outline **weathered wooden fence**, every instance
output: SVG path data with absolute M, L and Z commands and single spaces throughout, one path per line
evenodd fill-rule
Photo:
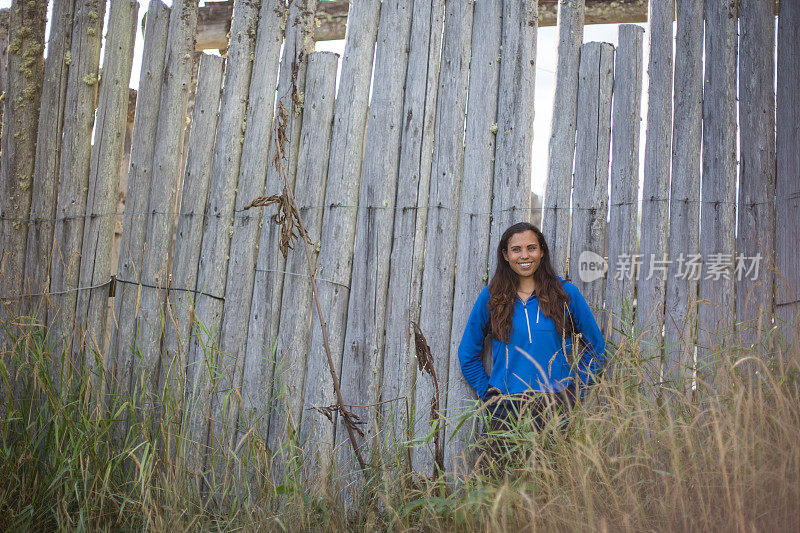
M 26 324 L 48 325 L 48 340 L 75 360 L 100 394 L 163 393 L 180 389 L 194 461 L 206 461 L 218 448 L 237 449 L 243 439 L 260 439 L 278 466 L 302 448 L 309 477 L 329 474 L 334 457 L 343 483 L 359 479 L 347 428 L 336 411 L 331 362 L 349 410 L 363 422 L 357 442 L 365 460 L 430 474 L 440 460 L 448 471 L 464 470 L 464 453 L 477 428 L 470 420 L 453 433 L 476 402 L 458 367 L 456 351 L 472 303 L 494 268 L 496 242 L 509 223 L 531 219 L 530 185 L 538 6 L 531 0 L 352 0 L 336 93 L 336 55 L 313 52 L 314 0 L 236 0 L 226 57 L 203 55 L 193 84 L 197 2 L 176 0 L 170 9 L 157 0 L 150 1 L 129 162 L 122 159 L 137 3 L 130 0 L 111 0 L 102 77 L 98 80 L 104 1 L 55 2 L 47 57 L 41 65 L 45 9 L 13 11 L 8 33 L 8 74 L 3 76 L 2 237 L 3 355 L 13 384 L 16 371 L 9 356 Z M 770 356 L 766 330 L 786 322 L 784 341 L 797 342 L 800 143 L 800 8 L 796 2 L 780 2 L 777 50 L 777 100 L 773 91 L 775 59 L 773 0 L 678 1 L 676 40 L 672 38 L 673 1 L 650 2 L 648 31 L 622 24 L 617 49 L 606 43 L 582 43 L 583 2 L 559 1 L 559 57 L 543 224 L 559 274 L 570 272 L 615 346 L 634 331 L 651 357 L 652 380 L 699 377 L 712 381 L 716 349 L 739 334 L 743 345 Z M 113 224 L 121 165 L 129 173 L 118 269 L 113 277 Z M 295 221 L 275 219 L 275 203 L 288 202 L 291 190 L 309 237 L 284 248 Z M 412 323 L 418 323 L 432 351 L 437 382 L 416 365 Z M 644 64 L 649 79 L 646 146 L 638 143 Z M 15 15 L 39 29 L 21 36 Z M 442 419 L 432 418 L 431 399 L 437 393 Z M 639 152 L 644 148 L 644 183 L 639 185 Z M 248 208 L 257 197 L 266 197 L 267 207 Z M 114 298 L 112 320 L 105 317 L 109 296 Z M 643 37 L 650 41 L 650 56 L 642 58 Z

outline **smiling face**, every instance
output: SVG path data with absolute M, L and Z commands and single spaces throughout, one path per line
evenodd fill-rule
M 535 233 L 531 230 L 527 230 L 522 232 L 514 234 L 509 238 L 507 249 L 503 251 L 504 258 L 507 260 L 512 270 L 521 278 L 532 278 L 540 264 L 543 253 L 538 239 Z

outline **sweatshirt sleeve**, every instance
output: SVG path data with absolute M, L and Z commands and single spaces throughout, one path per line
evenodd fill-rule
M 458 349 L 458 356 L 463 376 L 480 398 L 484 398 L 488 389 L 489 378 L 485 370 L 481 359 L 484 337 L 484 329 L 489 320 L 488 301 L 489 295 L 488 287 L 481 291 L 472 309 Z
M 605 360 L 605 341 L 600 329 L 588 304 L 576 286 L 568 282 L 563 285 L 570 297 L 569 307 L 575 326 L 576 333 L 580 333 L 585 347 L 577 366 L 578 376 L 585 385 L 591 385 L 594 378 L 603 368 Z

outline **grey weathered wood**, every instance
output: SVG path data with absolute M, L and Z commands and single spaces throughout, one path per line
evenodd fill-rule
M 120 247 L 114 310 L 117 322 L 117 329 L 111 344 L 109 370 L 113 372 L 115 383 L 113 388 L 126 393 L 130 385 L 135 342 L 139 316 L 138 301 L 141 289 L 138 285 L 142 277 L 144 245 L 147 227 L 147 210 L 150 193 L 158 116 L 163 81 L 170 11 L 162 2 L 157 0 L 148 5 L 146 29 L 133 129 L 133 135 L 123 218 L 123 231 Z
M 76 294 L 75 290 L 79 280 L 83 232 L 91 156 L 91 137 L 94 124 L 95 104 L 98 81 L 98 72 L 105 4 L 104 0 L 83 0 L 76 2 L 73 20 L 72 39 L 69 53 L 70 63 L 65 107 L 59 180 L 59 185 L 50 274 L 51 310 L 48 314 L 48 338 L 58 354 L 63 349 L 70 354 L 74 329 Z
M 796 2 L 781 2 L 778 22 L 777 127 L 776 148 L 777 152 L 776 205 L 776 266 L 781 275 L 777 277 L 775 297 L 776 316 L 782 323 L 784 341 L 787 347 L 793 347 L 794 353 L 798 353 L 798 311 L 800 305 L 800 270 L 797 251 L 800 247 L 800 234 L 797 230 L 797 222 L 800 217 L 800 153 L 797 146 L 800 135 L 800 97 L 797 88 L 800 84 L 800 5 Z
M 138 380 L 139 373 L 144 373 L 144 386 L 152 392 L 157 389 L 162 368 L 168 373 L 175 372 L 171 368 L 173 354 L 169 354 L 169 360 L 161 362 L 161 340 L 164 324 L 170 321 L 164 310 L 167 292 L 168 278 L 171 271 L 171 248 L 175 227 L 178 184 L 180 180 L 180 156 L 186 120 L 186 109 L 190 86 L 192 66 L 192 55 L 197 15 L 197 2 L 183 0 L 174 3 L 171 10 L 164 73 L 155 139 L 146 233 L 143 258 L 141 300 L 141 315 L 137 342 L 141 359 L 134 368 L 131 389 Z
M 8 313 L 4 322 L 12 327 L 22 307 L 23 291 L 30 292 L 24 281 L 25 249 L 31 204 L 36 144 L 36 130 L 42 93 L 44 33 L 46 10 L 46 1 L 24 2 L 14 1 L 11 8 L 7 36 L 6 77 L 3 88 L 6 105 L 3 117 L 2 159 L 0 163 L 0 237 L 0 266 L 3 270 L 0 282 L 0 294 L 8 299 L 2 301 L 3 310 Z
M 392 245 L 395 202 L 399 172 L 400 145 L 402 132 L 404 92 L 413 9 L 408 1 L 389 0 L 382 3 L 375 58 L 372 93 L 366 134 L 350 290 L 341 376 L 341 390 L 346 402 L 355 405 L 374 405 L 368 408 L 354 408 L 354 413 L 367 422 L 363 428 L 366 435 L 359 443 L 368 457 L 370 448 L 375 455 L 380 432 L 377 416 L 382 373 L 385 325 L 390 256 Z M 340 419 L 336 442 L 339 450 L 339 475 L 342 480 L 353 474 L 350 467 L 357 464 L 349 440 L 349 436 Z M 359 475 L 354 483 L 359 484 L 363 477 Z
M 284 35 L 285 5 L 281 0 L 264 0 L 261 4 L 249 90 L 247 114 L 235 211 L 235 215 L 229 255 L 228 278 L 224 293 L 236 296 L 226 299 L 224 304 L 220 343 L 223 352 L 237 358 L 232 382 L 236 388 L 241 390 L 248 330 L 246 326 L 251 306 L 260 233 L 267 231 L 261 226 L 266 221 L 257 210 L 242 212 L 253 199 L 264 194 L 271 149 L 270 144 L 276 94 L 275 85 L 264 80 L 274 80 L 278 71 L 279 57 Z M 235 425 L 238 415 L 239 402 L 233 402 L 227 421 L 231 439 L 235 437 Z M 258 387 L 264 384 L 251 383 L 247 379 L 247 386 Z
M 217 433 L 224 429 L 223 421 L 215 416 L 222 410 L 213 405 L 217 399 L 228 398 L 228 390 L 222 391 L 218 397 L 216 391 L 217 384 L 228 384 L 233 377 L 236 354 L 223 354 L 220 349 L 220 328 L 224 302 L 226 281 L 240 167 L 243 146 L 247 104 L 253 63 L 249 60 L 254 55 L 260 0 L 247 0 L 237 3 L 234 13 L 223 84 L 223 90 L 211 174 L 211 179 L 198 268 L 194 315 L 197 325 L 190 345 L 189 364 L 201 367 L 194 377 L 197 381 L 189 385 L 196 389 L 198 409 L 190 415 L 191 438 L 202 447 L 209 429 L 214 428 L 209 439 L 210 446 L 223 445 L 224 436 Z M 235 299 L 240 295 L 230 295 Z
M 537 24 L 537 3 L 526 0 L 504 0 L 499 89 L 497 109 L 497 129 L 495 155 L 492 210 L 492 223 L 489 245 L 490 250 L 496 249 L 502 234 L 509 225 L 522 221 L 530 221 L 531 157 L 533 133 L 535 68 Z M 496 255 L 489 254 L 489 271 L 494 272 Z
M 280 194 L 287 189 L 294 190 L 298 154 L 302 123 L 302 110 L 309 53 L 314 52 L 313 34 L 315 0 L 290 3 L 288 15 L 286 37 L 278 82 L 278 110 L 284 110 L 284 126 L 285 140 L 281 147 L 276 141 L 269 146 L 270 160 L 267 171 L 267 181 L 268 193 Z M 264 333 L 273 339 L 277 338 L 282 307 L 281 302 L 286 259 L 279 251 L 280 227 L 271 220 L 272 209 L 264 209 L 262 213 L 262 229 L 259 245 L 271 254 L 268 262 L 259 264 L 259 268 L 270 270 L 266 285 L 261 285 L 254 297 L 263 298 L 270 304 L 268 330 Z M 302 403 L 302 386 L 304 374 L 301 368 L 294 367 L 294 372 L 273 375 L 273 391 L 281 390 L 285 394 L 276 394 L 272 412 L 279 415 L 270 419 L 268 442 L 271 449 L 278 450 L 287 438 L 300 428 L 297 419 Z M 281 464 L 279 460 L 273 473 L 279 480 Z M 284 424 L 290 417 L 294 417 L 292 424 Z M 282 353 L 276 353 L 279 366 Z
M 7 54 L 9 31 L 9 27 L 10 9 L 0 9 L 0 91 L 5 92 L 7 89 Z M 2 119 L 6 104 L 6 100 L 0 101 L 0 123 L 2 123 Z M 0 131 L 0 140 L 2 136 Z M 0 187 L 4 186 L 0 183 Z
M 389 265 L 389 281 L 384 340 L 384 361 L 381 391 L 383 400 L 394 400 L 382 404 L 381 420 L 386 433 L 382 440 L 390 445 L 388 453 L 409 453 L 404 443 L 409 440 L 408 416 L 415 373 L 414 343 L 411 322 L 419 322 L 419 306 L 430 176 L 442 31 L 444 18 L 444 0 L 433 2 L 414 2 L 406 75 L 397 190 L 394 215 L 392 248 Z
M 578 75 L 580 51 L 583 40 L 584 12 L 584 0 L 563 0 L 558 2 L 558 22 L 559 40 L 557 52 L 558 60 L 555 77 L 554 98 L 549 147 L 547 183 L 545 193 L 542 226 L 542 230 L 551 248 L 551 262 L 556 272 L 565 276 L 569 251 L 570 225 L 570 199 L 572 183 L 577 116 Z
M 674 111 L 669 248 L 672 261 L 669 265 L 665 293 L 665 354 L 664 375 L 679 387 L 690 386 L 692 378 L 698 283 L 694 276 L 685 275 L 686 269 L 679 263 L 699 254 L 699 224 L 700 164 L 702 124 L 702 61 L 704 0 L 678 2 L 674 86 Z M 656 382 L 660 379 L 660 365 L 650 365 L 649 381 Z
M 342 63 L 331 137 L 331 150 L 328 166 L 328 177 L 325 195 L 325 206 L 317 267 L 317 284 L 320 303 L 329 334 L 328 338 L 337 374 L 341 368 L 341 356 L 343 348 L 356 220 L 356 211 L 353 207 L 358 200 L 373 52 L 377 34 L 380 4 L 377 0 L 354 0 L 350 7 L 348 31 Z M 315 378 L 307 381 L 304 393 L 304 404 L 308 406 L 328 406 L 336 401 L 331 380 L 318 316 L 315 312 L 312 317 L 311 337 L 306 374 Z M 316 445 L 322 462 L 331 456 L 334 443 L 334 426 L 325 417 L 313 415 L 306 421 L 315 428 Z M 258 337 L 254 347 L 256 357 L 271 357 L 271 346 Z M 268 397 L 252 403 L 252 409 L 264 409 Z M 266 377 L 267 365 L 263 364 L 260 369 L 253 369 Z M 251 312 L 251 331 L 254 316 Z
M 698 379 L 713 380 L 715 363 L 713 354 L 723 345 L 730 345 L 735 321 L 735 287 L 732 269 L 727 264 L 733 262 L 735 250 L 735 192 L 737 176 L 737 100 L 736 74 L 737 54 L 737 14 L 738 0 L 712 1 L 707 0 L 705 6 L 705 72 L 704 77 L 701 215 L 700 251 L 704 265 L 700 286 L 701 305 L 699 309 L 699 327 L 697 361 Z M 719 263 L 725 265 L 721 276 L 716 281 L 709 269 L 715 257 L 722 259 Z
M 200 371 L 200 364 L 188 365 L 189 345 L 193 328 L 193 305 L 196 297 L 194 293 L 197 279 L 197 272 L 208 193 L 210 185 L 213 150 L 218 119 L 224 63 L 220 56 L 204 54 L 201 59 L 192 122 L 192 129 L 188 144 L 188 158 L 183 183 L 180 211 L 177 225 L 171 283 L 172 288 L 167 301 L 167 317 L 164 336 L 164 352 L 169 359 L 177 362 L 168 376 L 162 374 L 161 380 L 190 397 L 195 392 L 192 388 Z M 190 407 L 196 404 L 194 397 L 190 402 Z
M 123 156 L 127 119 L 129 89 L 139 5 L 135 0 L 112 0 L 110 10 L 103 68 L 103 76 L 95 124 L 95 137 L 90 168 L 87 213 L 88 217 L 85 223 L 80 274 L 80 287 L 99 286 L 111 278 L 111 256 L 116 218 L 105 214 L 116 211 L 118 195 L 120 162 Z M 91 373 L 94 383 L 95 393 L 99 394 L 105 374 L 106 358 L 103 347 L 107 345 L 105 326 L 109 294 L 107 285 L 97 288 L 78 291 L 76 318 L 79 335 L 73 345 L 73 353 L 76 358 L 83 354 L 86 371 Z
M 322 227 L 323 209 L 328 162 L 330 154 L 330 139 L 334 109 L 336 73 L 339 55 L 328 52 L 319 52 L 309 55 L 305 88 L 302 132 L 300 140 L 295 190 L 295 200 L 312 243 L 309 247 L 312 265 L 316 266 L 317 248 Z M 298 241 L 289 253 L 286 264 L 287 275 L 284 279 L 277 353 L 284 354 L 285 364 L 306 380 L 330 381 L 330 374 L 324 369 L 317 375 L 306 375 L 307 358 L 311 335 L 311 317 L 314 306 L 308 261 L 304 244 Z M 294 392 L 299 398 L 288 397 L 284 403 L 291 409 L 291 426 L 302 431 L 299 436 L 299 442 L 306 444 L 311 450 L 316 429 L 307 424 L 300 427 L 308 411 L 296 409 L 298 404 L 302 407 L 302 390 Z M 309 474 L 314 474 L 324 458 L 317 459 L 312 455 L 304 455 Z M 265 385 L 251 382 L 247 384 L 259 392 Z
M 673 63 L 673 0 L 649 2 L 648 61 L 648 106 L 646 120 L 646 130 L 640 237 L 641 272 L 637 284 L 637 328 L 644 336 L 641 345 L 650 361 L 651 372 L 658 375 L 662 360 L 662 345 L 661 334 L 664 321 L 664 302 L 666 278 L 666 271 L 653 268 L 651 273 L 651 265 L 658 266 L 668 251 L 668 195 L 670 179 L 670 172 Z
M 245 394 L 242 408 L 243 414 L 251 419 L 263 417 L 258 424 L 265 439 L 270 439 L 270 416 L 274 408 L 269 399 L 275 396 L 273 384 L 275 360 L 271 355 L 274 350 L 280 318 L 283 275 L 285 259 L 279 250 L 280 228 L 272 219 L 274 207 L 261 210 L 261 227 L 251 303 L 248 307 L 250 322 L 245 357 L 237 362 L 243 369 Z M 266 169 L 267 175 L 266 194 L 282 194 L 287 184 L 294 186 L 299 140 L 302 123 L 301 108 L 295 103 L 303 93 L 307 66 L 307 54 L 313 50 L 313 43 L 309 38 L 313 9 L 307 10 L 311 5 L 305 2 L 301 10 L 297 4 L 289 10 L 283 57 L 278 75 L 277 104 L 278 112 L 272 129 L 274 137 L 278 121 L 282 121 L 286 141 L 280 148 L 284 153 L 276 160 L 277 141 L 273 140 L 266 150 L 269 155 Z M 275 434 L 271 438 L 282 440 L 282 435 Z M 259 405 L 255 413 L 251 410 L 254 405 Z M 265 349 L 270 353 L 270 357 L 264 357 Z M 274 440 L 269 440 L 272 444 L 281 445 Z
M 623 316 L 623 308 L 629 313 L 633 308 L 635 277 L 633 256 L 637 253 L 636 245 L 639 169 L 639 138 L 641 117 L 642 67 L 642 46 L 644 30 L 639 25 L 619 25 L 619 45 L 616 52 L 613 99 L 611 194 L 610 201 L 608 258 L 609 270 L 607 275 L 605 293 L 606 307 L 609 311 L 603 324 L 606 340 L 617 346 L 623 337 L 617 330 L 621 327 L 629 327 L 633 317 L 630 313 Z M 623 264 L 630 266 L 628 270 L 618 269 Z
M 55 218 L 61 154 L 61 138 L 64 121 L 65 104 L 69 66 L 66 55 L 71 43 L 74 0 L 53 3 L 47 56 L 44 66 L 44 81 L 42 85 L 42 97 L 38 125 L 34 174 L 30 218 L 34 220 L 28 230 L 25 265 L 25 275 L 32 294 L 42 294 L 48 292 L 51 255 L 53 247 L 53 232 L 54 224 L 51 219 Z M 47 306 L 43 297 L 31 296 L 29 310 L 42 324 L 46 320 Z
M 446 8 L 435 130 L 435 144 L 432 164 L 421 302 L 420 327 L 431 349 L 438 383 L 440 412 L 444 415 L 446 404 L 446 389 L 448 381 L 450 341 L 456 249 L 456 241 L 452 236 L 457 234 L 463 165 L 464 131 L 469 63 L 471 48 L 474 1 L 446 3 Z M 431 432 L 431 401 L 435 390 L 432 376 L 418 372 L 416 377 L 415 396 L 414 437 L 423 437 Z M 435 462 L 432 438 L 429 445 L 412 449 L 412 465 L 415 471 L 428 475 L 433 472 Z M 444 429 L 441 433 L 441 444 L 444 445 Z
M 458 357 L 458 349 L 471 308 L 478 294 L 487 283 L 490 248 L 486 237 L 489 233 L 494 167 L 492 160 L 495 154 L 495 134 L 492 125 L 497 122 L 498 89 L 499 85 L 502 23 L 502 0 L 494 0 L 475 3 L 472 34 L 481 38 L 472 40 L 470 77 L 464 155 L 462 191 L 459 216 L 456 261 L 458 272 L 455 281 L 452 324 L 450 338 L 450 352 L 447 400 L 447 415 L 450 425 L 447 429 L 448 445 L 445 450 L 445 469 L 464 475 L 472 469 L 464 456 L 467 446 L 475 442 L 477 437 L 477 419 L 471 411 L 475 406 L 475 392 L 463 378 Z M 454 428 L 463 416 L 470 416 L 458 432 L 453 434 Z
M 25 249 L 29 225 L 27 221 L 30 213 L 36 149 L 36 133 L 41 97 L 43 74 L 42 54 L 44 43 L 46 1 L 12 2 L 8 37 L 7 78 L 4 96 L 7 103 L 2 118 L 2 155 L 0 160 L 0 293 L 0 319 L 5 326 L 0 331 L 0 354 L 8 378 L 3 379 L 2 390 L 8 381 L 14 391 L 17 369 L 13 353 L 17 342 L 27 333 L 16 326 L 22 322 L 20 315 L 23 308 L 23 293 L 31 292 L 24 279 Z
M 604 282 L 602 277 L 593 281 L 585 281 L 581 274 L 581 253 L 592 252 L 601 257 L 605 255 L 604 242 L 608 201 L 611 96 L 613 83 L 613 65 L 614 47 L 608 43 L 590 42 L 581 47 L 579 75 L 578 107 L 581 111 L 577 126 L 572 225 L 570 258 L 571 270 L 574 275 L 572 280 L 592 308 L 598 324 L 603 324 L 603 302 Z M 558 247 L 558 243 L 553 243 L 550 248 Z
M 775 56 L 770 51 L 775 50 L 775 22 L 773 14 L 774 4 L 773 0 L 740 0 L 739 97 L 740 109 L 747 110 L 739 115 L 740 137 L 740 152 L 738 214 L 737 256 L 756 257 L 759 253 L 764 259 L 763 267 L 774 261 L 775 217 L 774 203 L 776 163 L 775 156 L 775 103 L 774 82 Z M 759 268 L 759 275 L 736 275 L 736 323 L 740 333 L 739 342 L 746 347 L 761 341 L 764 332 L 769 329 L 773 307 L 774 272 L 768 268 Z

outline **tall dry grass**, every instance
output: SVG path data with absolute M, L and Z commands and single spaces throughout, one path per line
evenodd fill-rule
M 503 456 L 484 462 L 465 477 L 434 479 L 403 470 L 409 447 L 428 443 L 394 442 L 387 447 L 389 472 L 374 472 L 347 509 L 337 496 L 335 466 L 329 479 L 307 482 L 306 470 L 317 458 L 302 456 L 303 442 L 287 442 L 282 450 L 267 449 L 260 417 L 238 420 L 242 438 L 226 445 L 192 442 L 187 421 L 197 408 L 182 379 L 175 379 L 157 394 L 148 391 L 144 374 L 134 392 L 104 397 L 106 408 L 98 411 L 91 380 L 82 373 L 81 366 L 47 344 L 41 327 L 6 328 L 12 364 L 2 363 L 3 396 L 0 423 L 0 526 L 3 530 L 102 529 L 193 530 L 197 529 L 364 530 L 672 530 L 798 530 L 800 526 L 800 355 L 768 335 L 760 349 L 727 348 L 721 351 L 712 382 L 701 383 L 688 395 L 681 384 L 652 384 L 645 374 L 647 355 L 632 332 L 609 355 L 614 364 L 566 418 L 555 414 L 538 433 L 524 422 L 506 433 L 486 437 L 504 441 Z M 469 451 L 471 458 L 482 455 L 485 437 Z M 273 475 L 276 458 L 281 458 L 280 476 Z M 213 448 L 208 464 L 196 461 Z M 459 426 L 463 417 L 447 421 L 450 428 Z M 16 399 L 11 392 L 11 382 L 17 382 Z M 468 416 L 488 416 L 483 410 Z

